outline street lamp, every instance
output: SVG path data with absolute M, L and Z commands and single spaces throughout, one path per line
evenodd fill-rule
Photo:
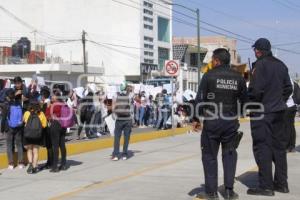
M 200 38 L 200 11 L 198 7 L 196 10 L 195 10 L 180 4 L 179 4 L 168 2 L 164 0 L 159 0 L 162 2 L 168 5 L 176 6 L 181 7 L 194 13 L 197 15 L 197 49 L 198 59 L 197 64 L 198 64 L 197 68 L 198 78 L 198 85 L 200 84 L 200 80 L 201 78 L 200 74 L 201 70 L 200 69 L 202 65 L 201 60 L 201 55 Z

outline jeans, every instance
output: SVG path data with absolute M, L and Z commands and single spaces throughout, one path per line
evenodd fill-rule
M 59 149 L 60 149 L 61 155 L 61 165 L 65 165 L 66 163 L 66 152 L 65 139 L 66 129 L 62 128 L 59 122 L 55 120 L 54 119 L 51 123 L 50 130 L 51 139 L 53 156 L 52 167 L 53 168 L 57 168 L 58 166 L 59 153 Z
M 8 160 L 9 164 L 13 164 L 14 162 L 13 157 L 14 159 L 14 144 L 16 144 L 18 153 L 18 161 L 19 163 L 23 163 L 23 145 L 22 138 L 23 128 L 21 127 L 17 127 L 19 128 L 9 128 L 9 132 L 8 130 L 6 141 L 7 139 L 7 152 Z
M 161 128 L 161 124 L 163 121 L 163 128 L 166 128 L 166 123 L 168 119 L 168 110 L 166 109 L 159 108 L 158 111 L 158 118 L 156 126 L 156 128 Z
M 139 124 L 140 126 L 144 125 L 144 121 L 145 111 L 145 107 L 140 107 L 139 112 Z
M 114 147 L 113 156 L 118 156 L 120 153 L 120 141 L 122 134 L 123 130 L 124 132 L 124 138 L 123 151 L 123 155 L 127 155 L 128 153 L 128 149 L 130 138 L 130 137 L 132 130 L 132 120 L 116 120 L 115 128 L 114 135 L 115 133 L 114 140 Z

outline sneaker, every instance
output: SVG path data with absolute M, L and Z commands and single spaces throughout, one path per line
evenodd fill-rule
M 103 135 L 99 132 L 98 131 L 96 135 L 99 137 L 101 137 Z
M 118 161 L 120 159 L 116 156 L 114 156 L 110 159 L 113 161 Z
M 123 160 L 127 160 L 129 158 L 127 156 L 123 156 L 122 158 Z
M 18 169 L 24 169 L 25 168 L 24 164 L 19 164 L 18 167 Z
M 9 165 L 8 168 L 8 170 L 13 170 L 14 168 L 14 166 L 13 165 Z

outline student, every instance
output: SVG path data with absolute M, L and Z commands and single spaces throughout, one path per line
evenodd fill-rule
M 16 144 L 18 153 L 18 166 L 19 170 L 24 168 L 23 159 L 23 146 L 22 141 L 23 121 L 22 119 L 23 115 L 21 103 L 21 102 L 15 99 L 16 98 L 14 90 L 10 90 L 7 92 L 8 106 L 9 104 L 8 109 L 7 122 L 8 130 L 6 139 L 7 145 L 7 155 L 9 164 L 8 169 L 10 170 L 14 169 L 14 163 L 13 159 L 14 153 L 14 144 Z
M 95 136 L 91 134 L 91 121 L 93 116 L 95 112 L 95 108 L 93 100 L 94 96 L 95 95 L 91 92 L 90 91 L 84 99 L 82 99 L 82 105 L 80 108 L 80 122 L 78 130 L 78 140 L 82 139 L 80 137 L 80 136 L 84 126 L 85 128 L 85 135 L 83 138 L 85 139 L 86 137 L 90 138 L 94 138 Z
M 61 170 L 67 170 L 66 161 L 66 150 L 65 141 L 66 129 L 61 127 L 59 120 L 60 120 L 61 114 L 61 109 L 64 104 L 61 99 L 61 94 L 57 90 L 52 97 L 50 106 L 47 108 L 46 112 L 46 116 L 49 122 L 49 133 L 51 138 L 52 150 L 53 157 L 52 162 L 51 161 L 52 165 L 50 172 L 55 173 L 59 172 Z M 60 148 L 61 156 L 61 164 L 58 168 L 59 150 Z
M 23 118 L 25 126 L 24 131 L 24 145 L 27 151 L 27 156 L 29 164 L 27 171 L 28 174 L 34 174 L 38 172 L 38 156 L 39 146 L 41 146 L 43 137 L 42 132 L 43 134 L 43 129 L 46 128 L 47 124 L 47 120 L 44 114 L 41 110 L 41 108 L 38 102 L 33 102 L 29 104 L 28 111 L 27 110 L 24 114 Z
M 45 165 L 44 164 L 43 169 L 50 169 L 52 165 L 53 156 L 53 152 L 52 147 L 50 134 L 49 127 L 48 127 L 44 129 L 44 135 L 43 133 L 44 139 L 44 146 L 46 147 L 47 151 L 47 161 Z M 50 92 L 49 88 L 45 87 L 41 89 L 40 96 L 40 105 L 43 113 L 46 113 L 47 107 L 49 107 L 51 102 L 50 99 Z

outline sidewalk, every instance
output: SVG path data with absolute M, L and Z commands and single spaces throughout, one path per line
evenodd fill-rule
M 190 200 L 194 199 L 195 195 L 203 190 L 202 185 L 204 181 L 199 141 L 200 135 L 185 134 L 130 145 L 132 156 L 130 160 L 114 162 L 110 161 L 111 148 L 68 157 L 68 162 L 71 166 L 69 170 L 56 174 L 52 174 L 47 171 L 43 171 L 35 175 L 27 175 L 25 170 L 16 170 L 12 171 L 2 170 L 2 174 L 0 177 L 0 193 L 1 199 L 22 200 L 64 199 L 87 200 L 91 199 L 112 200 L 183 200 Z M 248 123 L 243 123 L 240 128 L 246 133 L 238 150 L 239 156 L 237 171 L 237 178 L 235 186 L 242 200 L 255 200 L 259 199 L 266 200 L 270 199 L 279 200 L 285 199 L 296 200 L 300 199 L 300 185 L 297 183 L 300 178 L 299 170 L 300 154 L 299 155 L 300 147 L 297 148 L 298 152 L 288 155 L 289 171 L 289 180 L 291 193 L 286 195 L 277 193 L 275 197 L 256 197 L 246 195 L 247 187 L 256 183 L 256 167 L 252 152 L 250 130 Z M 219 161 L 219 185 L 222 185 L 223 181 L 222 165 Z M 296 127 L 299 133 L 300 128 Z M 298 138 L 298 145 L 300 141 Z

